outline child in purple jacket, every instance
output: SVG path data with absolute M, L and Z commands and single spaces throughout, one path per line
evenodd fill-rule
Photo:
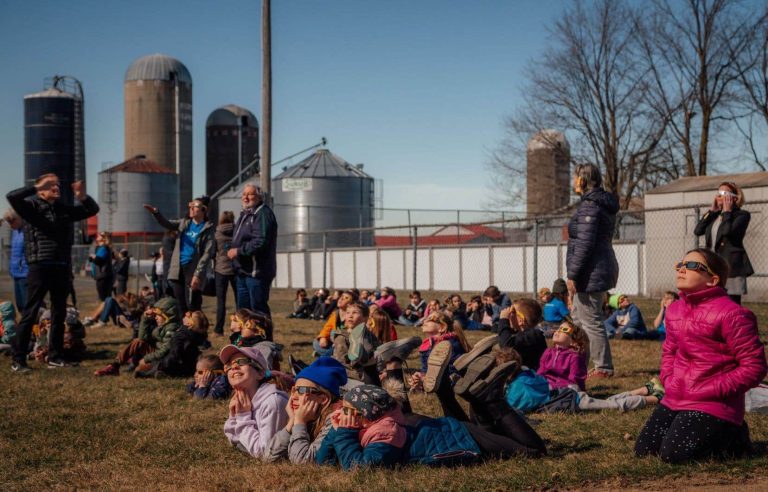
M 538 373 L 547 379 L 551 390 L 556 390 L 567 386 L 575 391 L 584 391 L 587 372 L 587 360 L 586 351 L 589 346 L 589 342 L 585 332 L 579 327 L 568 321 L 564 321 L 553 335 L 553 346 L 546 349 L 540 360 Z

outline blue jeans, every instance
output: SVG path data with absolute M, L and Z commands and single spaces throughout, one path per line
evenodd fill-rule
M 14 278 L 14 291 L 16 308 L 18 312 L 22 312 L 26 304 L 27 296 L 27 277 L 21 278 Z
M 319 341 L 315 338 L 312 343 L 313 349 L 318 357 L 326 356 L 333 357 L 333 344 L 329 342 L 329 346 L 327 348 L 323 348 L 319 345 Z
M 123 313 L 117 302 L 113 297 L 109 296 L 104 301 L 104 306 L 99 318 L 100 321 L 105 323 L 110 320 L 111 320 L 113 324 L 117 324 L 117 317 Z
M 255 311 L 259 311 L 271 317 L 271 312 L 268 303 L 271 280 L 260 279 L 244 275 L 237 275 L 236 304 L 237 309 L 249 309 Z M 272 333 L 267 333 L 268 340 L 272 340 Z

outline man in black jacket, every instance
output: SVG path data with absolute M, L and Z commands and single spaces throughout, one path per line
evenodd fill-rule
M 249 184 L 244 187 L 242 194 L 243 209 L 236 223 L 232 243 L 227 255 L 232 260 L 237 279 L 237 309 L 245 308 L 270 314 L 268 303 L 270 286 L 276 274 L 276 250 L 277 222 L 273 212 L 263 201 L 261 190 L 253 184 Z
M 46 174 L 39 177 L 33 186 L 19 188 L 8 193 L 7 198 L 12 207 L 25 220 L 25 254 L 29 267 L 27 300 L 13 345 L 13 356 L 12 371 L 22 373 L 30 371 L 26 361 L 33 324 L 46 294 L 50 293 L 52 321 L 49 336 L 48 367 L 55 368 L 68 366 L 63 357 L 64 324 L 66 316 L 66 299 L 71 286 L 71 250 L 74 234 L 73 224 L 98 214 L 99 208 L 95 201 L 86 194 L 84 182 L 79 181 L 72 184 L 75 198 L 80 203 L 74 206 L 59 202 L 61 195 L 59 180 L 55 174 Z

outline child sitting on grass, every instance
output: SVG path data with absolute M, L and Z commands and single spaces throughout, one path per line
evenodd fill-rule
M 679 299 L 679 295 L 673 291 L 666 291 L 663 296 L 660 303 L 660 308 L 659 312 L 654 320 L 654 327 L 657 331 L 648 333 L 648 338 L 660 341 L 664 341 L 666 337 L 665 320 L 667 308 L 675 301 Z
M 272 322 L 270 317 L 261 312 L 253 311 L 249 309 L 239 309 L 231 317 L 230 331 L 231 329 L 230 344 L 240 347 L 251 347 L 266 340 L 267 334 L 272 331 Z
M 399 323 L 408 326 L 414 326 L 424 317 L 426 308 L 426 302 L 422 299 L 420 291 L 416 290 L 411 292 L 409 298 L 410 302 L 404 311 L 404 313 L 400 316 Z
M 378 310 L 371 312 L 367 322 L 367 326 L 369 330 L 377 339 L 380 343 L 386 343 L 395 340 L 398 338 L 396 329 L 394 324 L 388 315 L 382 310 Z
M 542 316 L 543 320 L 541 324 L 541 328 L 546 338 L 551 338 L 563 320 L 570 316 L 569 310 L 565 302 L 553 294 L 549 289 L 545 287 L 539 290 L 539 299 L 543 306 L 542 311 Z
M 340 388 L 347 384 L 346 370 L 338 361 L 329 357 L 320 357 L 297 374 L 295 384 L 291 390 L 288 404 L 286 408 L 288 419 L 287 425 L 276 433 L 269 442 L 268 451 L 263 458 L 267 461 L 272 462 L 286 459 L 295 464 L 314 463 L 317 451 L 332 427 L 330 415 L 340 407 Z
M 378 381 L 374 356 L 375 349 L 380 345 L 379 341 L 367 327 L 367 323 L 369 316 L 369 307 L 360 301 L 351 301 L 346 307 L 346 311 L 344 315 L 344 327 L 340 330 L 334 329 L 331 334 L 333 341 L 333 358 L 340 362 L 347 370 L 347 375 L 351 379 L 375 385 Z
M 647 338 L 647 332 L 644 319 L 638 307 L 630 301 L 626 295 L 618 293 L 611 296 L 609 300 L 610 307 L 614 310 L 610 317 L 605 320 L 604 324 L 609 338 L 614 337 L 629 340 L 639 340 Z
M 134 375 L 138 377 L 156 377 L 160 376 L 179 377 L 189 377 L 194 373 L 201 350 L 211 346 L 207 339 L 209 322 L 203 311 L 186 312 L 182 321 L 182 325 L 174 334 L 170 342 L 170 347 L 166 355 L 152 363 L 145 369 L 136 371 Z
M 336 307 L 327 319 L 322 328 L 313 342 L 313 347 L 314 351 L 317 356 L 333 356 L 333 350 L 331 334 L 333 330 L 341 331 L 344 326 L 344 316 L 348 304 L 353 301 L 357 300 L 357 293 L 352 289 L 340 294 L 335 305 Z
M 430 355 L 442 341 L 448 341 L 448 345 L 440 345 L 440 350 L 445 351 L 447 347 L 451 349 L 448 369 L 449 375 L 457 372 L 453 366 L 454 361 L 463 354 L 471 349 L 459 322 L 454 322 L 445 312 L 435 312 L 430 315 L 422 325 L 422 331 L 425 337 L 419 349 L 421 364 L 421 371 L 414 373 L 411 377 L 410 384 L 413 390 L 422 389 L 427 392 L 431 392 L 441 376 L 441 368 L 429 365 Z
M 575 391 L 584 391 L 587 374 L 587 357 L 586 352 L 589 347 L 589 341 L 585 332 L 579 327 L 569 321 L 564 321 L 553 335 L 553 345 L 545 350 L 541 358 L 537 373 L 546 378 L 551 391 L 568 387 Z
M 186 388 L 188 393 L 197 399 L 210 399 L 219 400 L 229 398 L 232 390 L 223 369 L 223 364 L 218 356 L 214 354 L 204 354 L 199 357 L 195 369 L 194 380 L 187 384 Z
M 500 346 L 514 348 L 521 356 L 524 365 L 535 370 L 539 368 L 540 360 L 547 347 L 546 340 L 542 331 L 537 328 L 542 318 L 542 308 L 534 299 L 523 298 L 515 300 L 511 307 L 502 310 L 498 324 L 498 342 Z
M 174 298 L 167 297 L 159 300 L 143 314 L 140 321 L 138 337 L 134 339 L 126 346 L 121 349 L 114 362 L 95 372 L 95 376 L 118 376 L 120 365 L 127 364 L 130 372 L 135 369 L 144 370 L 149 369 L 151 364 L 160 360 L 166 356 L 170 350 L 172 338 L 179 327 L 178 316 L 178 305 Z
M 289 397 L 274 384 L 265 359 L 258 349 L 251 347 L 237 347 L 233 345 L 227 345 L 221 351 L 219 356 L 230 384 L 234 391 L 229 404 L 229 416 L 224 425 L 224 433 L 229 442 L 238 449 L 256 458 L 261 458 L 267 453 L 270 441 L 280 428 L 287 424 L 288 418 L 285 408 Z
M 0 303 L 0 352 L 10 350 L 16 333 L 15 331 L 16 321 L 16 310 L 13 303 L 9 301 Z

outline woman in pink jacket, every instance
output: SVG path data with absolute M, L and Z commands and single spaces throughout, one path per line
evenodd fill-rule
M 638 456 L 654 454 L 669 463 L 680 463 L 712 456 L 741 455 L 751 450 L 748 427 L 744 419 L 746 392 L 760 383 L 767 371 L 764 348 L 758 336 L 756 316 L 731 300 L 723 287 L 727 281 L 729 268 L 725 259 L 710 250 L 698 248 L 688 252 L 677 266 L 676 283 L 682 297 L 666 308 L 667 337 L 663 346 L 660 377 L 666 392 L 664 398 L 644 426 L 637 440 L 635 451 Z

